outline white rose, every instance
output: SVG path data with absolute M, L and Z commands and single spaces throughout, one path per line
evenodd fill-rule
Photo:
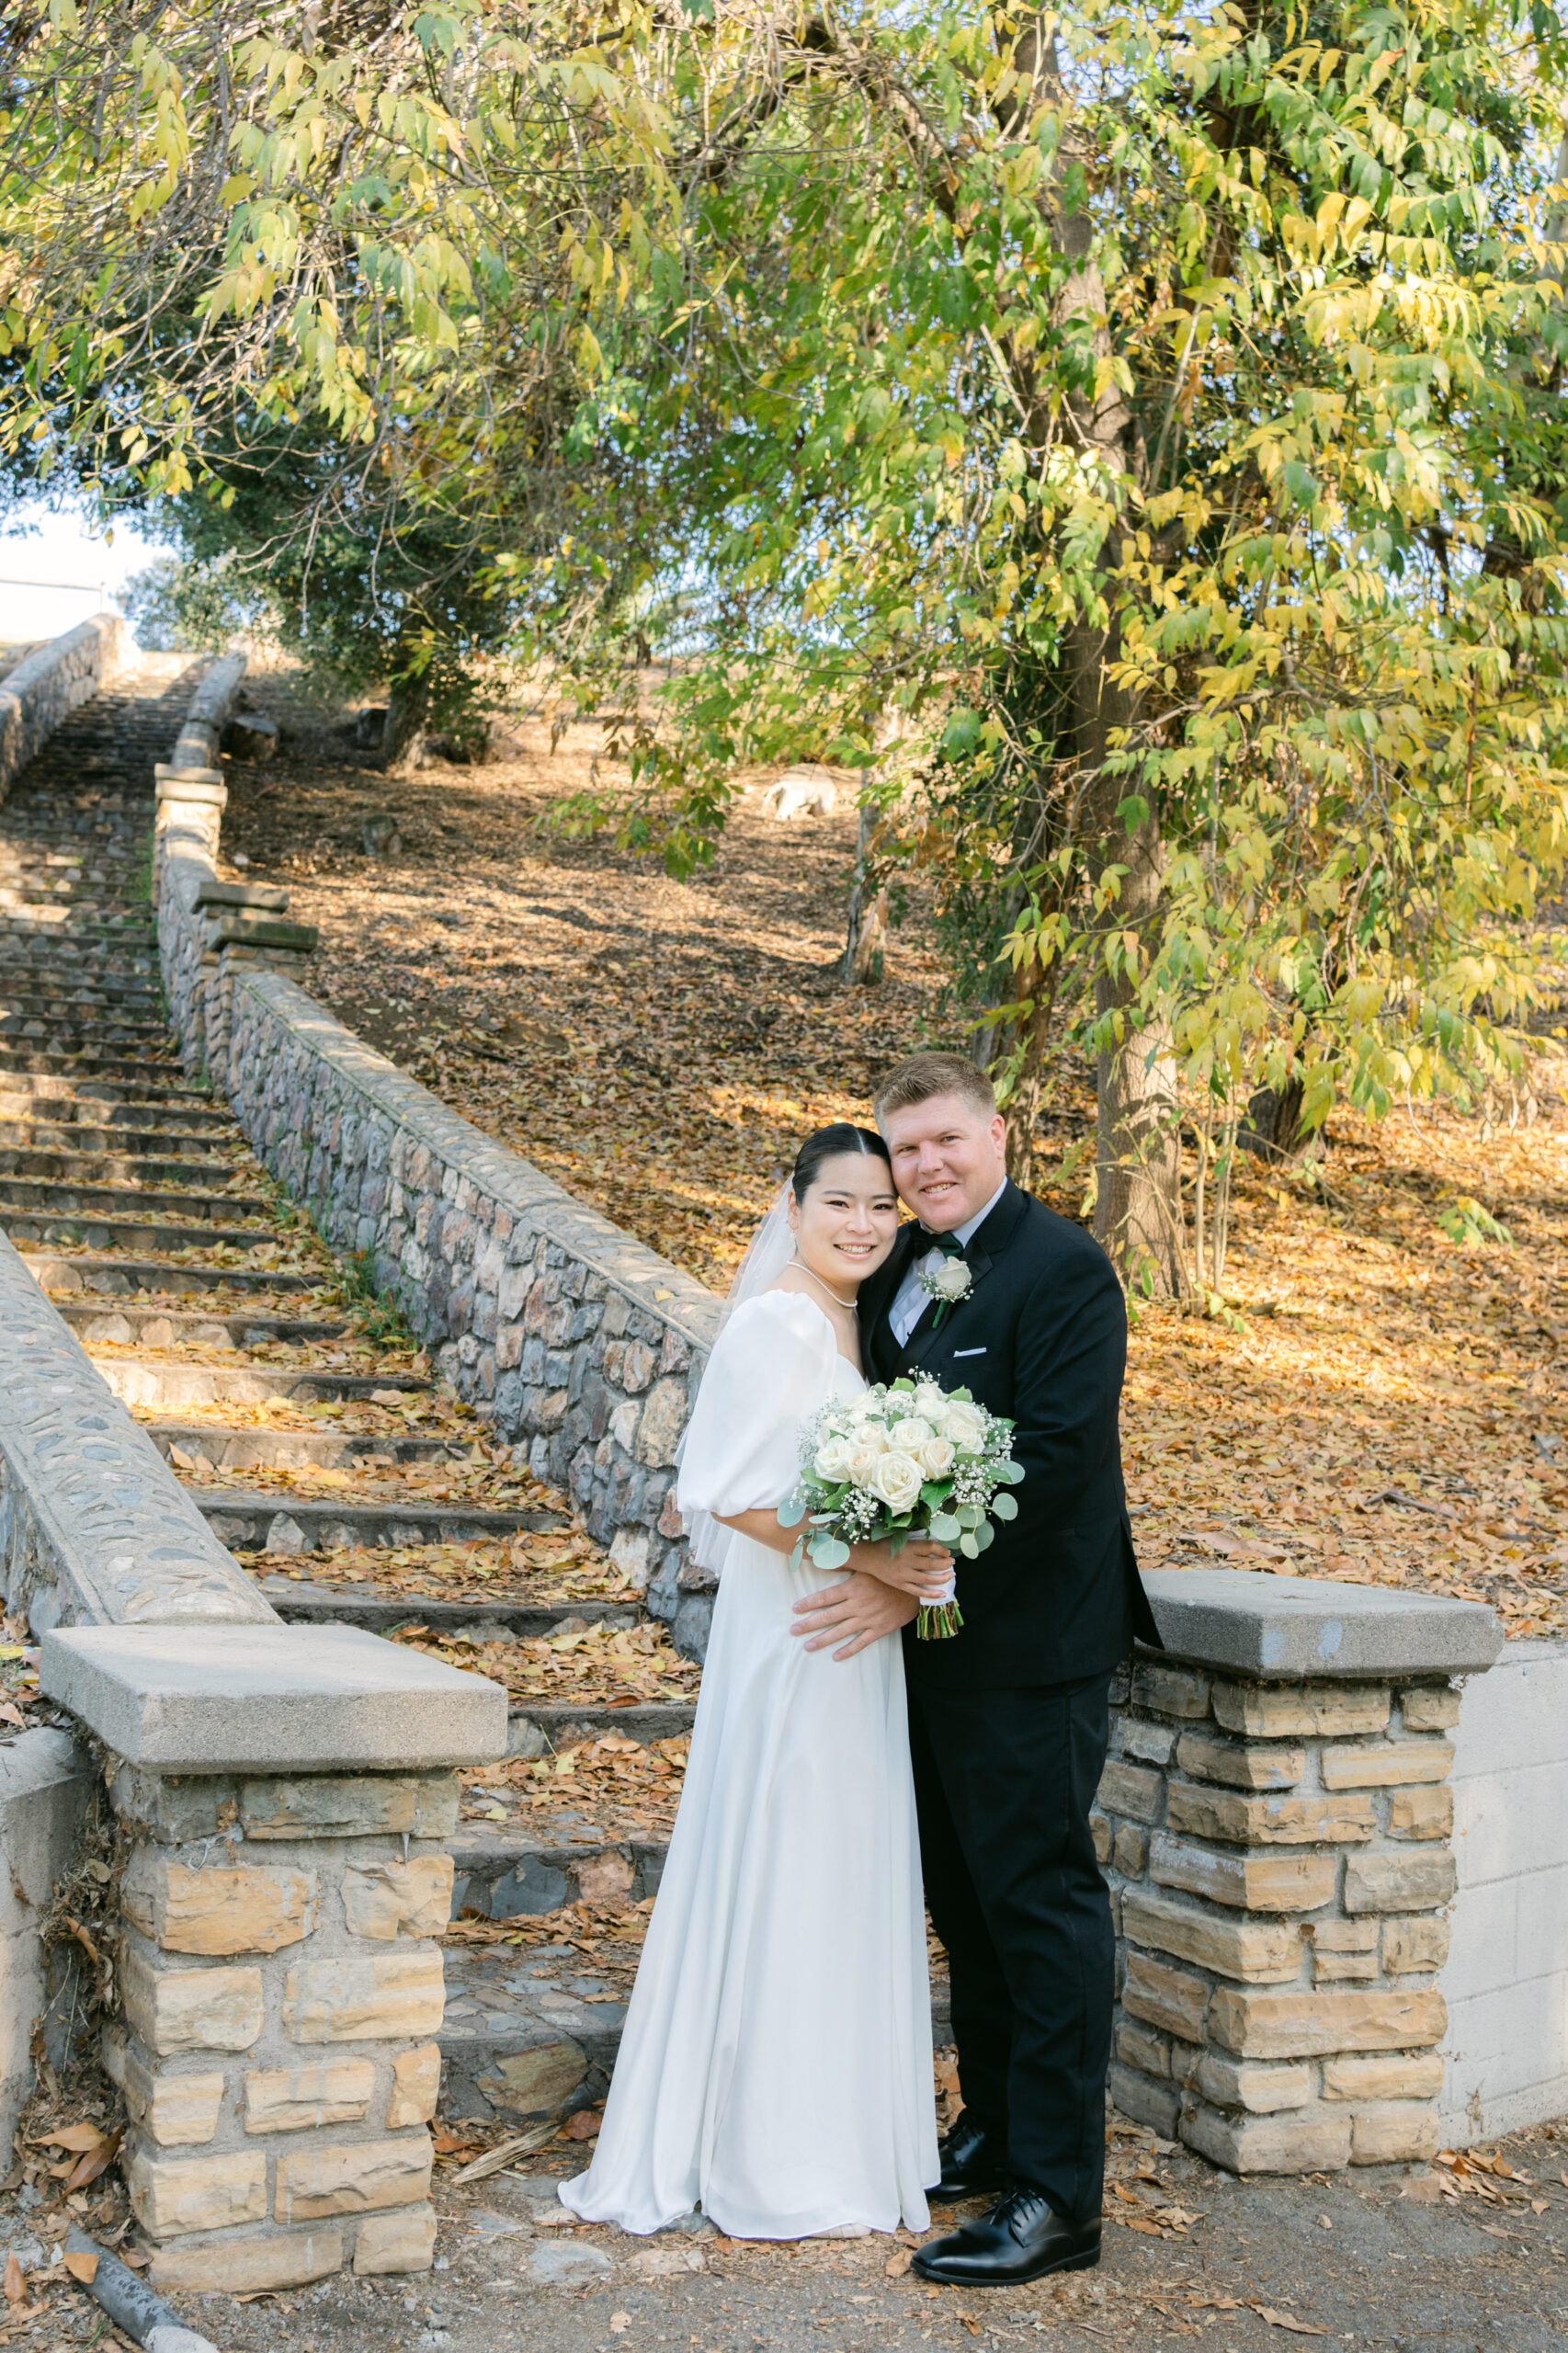
M 873 1477 L 877 1464 L 885 1458 L 886 1450 L 858 1442 L 851 1450 L 848 1475 L 858 1485 L 874 1491 Z
M 915 1453 L 935 1435 L 932 1426 L 923 1419 L 912 1415 L 895 1422 L 889 1432 L 889 1444 L 895 1449 L 908 1453 Z
M 908 1453 L 894 1450 L 879 1458 L 868 1483 L 872 1492 L 895 1513 L 907 1512 L 918 1501 L 923 1482 L 918 1463 Z
M 868 1392 L 853 1400 L 842 1410 L 846 1420 L 857 1426 L 864 1423 L 880 1410 L 876 1403 Z
M 946 1394 L 937 1384 L 927 1381 L 916 1385 L 910 1402 L 912 1413 L 932 1423 L 934 1427 L 940 1427 L 948 1410 L 949 1401 Z
M 857 1447 L 868 1449 L 874 1454 L 881 1454 L 888 1450 L 889 1438 L 886 1427 L 880 1421 L 867 1420 L 856 1433 L 854 1442 Z
M 818 1475 L 825 1481 L 835 1483 L 852 1476 L 851 1465 L 857 1449 L 847 1438 L 834 1435 L 820 1447 L 815 1458 L 814 1468 Z
M 915 1458 L 926 1478 L 935 1480 L 946 1479 L 952 1471 L 955 1459 L 955 1449 L 950 1438 L 936 1434 L 919 1449 Z
M 948 1256 L 924 1276 L 926 1286 L 938 1297 L 949 1301 L 956 1301 L 967 1295 L 972 1279 L 970 1267 L 962 1258 Z
M 977 1452 L 983 1448 L 986 1427 L 986 1417 L 982 1410 L 972 1404 L 957 1400 L 949 1405 L 945 1433 L 960 1451 Z

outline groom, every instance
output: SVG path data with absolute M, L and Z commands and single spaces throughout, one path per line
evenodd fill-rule
M 1135 1563 L 1121 1474 L 1118 1415 L 1126 1353 L 1125 1301 L 1110 1263 L 1092 1238 L 1006 1178 L 1004 1126 L 988 1080 L 962 1055 L 931 1052 L 901 1062 L 878 1087 L 874 1107 L 902 1200 L 913 1213 L 885 1266 L 863 1286 L 858 1310 L 868 1373 L 882 1381 L 918 1372 L 1015 1420 L 1018 1516 L 975 1563 L 958 1564 L 962 1630 L 949 1641 L 905 1641 L 910 1725 L 927 1905 L 949 1957 L 964 2112 L 942 2143 L 941 2199 L 998 2192 L 991 2211 L 915 2255 L 926 2278 L 964 2285 L 1011 2284 L 1097 2262 L 1103 2188 L 1104 2097 L 1113 2005 L 1114 1929 L 1087 1818 L 1107 1752 L 1110 1675 L 1138 1639 L 1159 1642 Z M 876 1638 L 914 1617 L 913 1600 L 858 1574 L 800 1605 L 812 1644 Z M 949 1258 L 962 1263 L 943 1279 L 961 1295 L 943 1309 L 926 1284 Z

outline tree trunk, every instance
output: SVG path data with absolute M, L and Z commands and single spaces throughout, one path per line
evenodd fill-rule
M 394 680 L 391 688 L 382 734 L 383 765 L 388 773 L 410 774 L 419 766 L 424 749 L 426 727 L 431 697 L 427 678 L 422 674 Z
M 1168 1026 L 1138 1019 L 1138 973 L 1101 960 L 1096 983 L 1097 1012 L 1111 1033 L 1097 1060 L 1096 1233 L 1128 1283 L 1150 1297 L 1184 1297 L 1188 1290 L 1179 1210 L 1180 1137 L 1175 1067 Z M 1096 881 L 1113 868 L 1123 869 L 1117 896 L 1107 908 L 1105 933 L 1135 932 L 1144 960 L 1162 912 L 1164 858 L 1156 813 L 1131 826 L 1119 812 L 1137 782 L 1125 773 L 1108 773 L 1107 761 L 1131 738 L 1141 715 L 1133 694 L 1111 675 L 1121 654 L 1115 573 L 1121 558 L 1124 529 L 1113 523 L 1102 550 L 1098 583 L 1104 617 L 1085 618 L 1067 629 L 1064 642 L 1075 757 L 1083 781 L 1082 807 Z M 1073 403 L 1077 437 L 1108 498 L 1142 472 L 1143 451 L 1139 423 L 1122 389 L 1098 367 L 1113 356 L 1106 287 L 1094 253 L 1094 224 L 1087 212 L 1061 209 L 1057 217 L 1057 238 L 1071 268 L 1060 299 L 1059 316 L 1088 324 L 1098 388 Z M 1070 117 L 1059 58 L 1052 37 L 1042 78 Z
M 1016 976 L 1019 995 L 1028 994 L 1033 999 L 1033 1010 L 1022 1018 L 1019 1030 L 1020 1060 L 1005 1108 L 1006 1132 L 1006 1147 L 1007 1174 L 1026 1190 L 1032 1186 L 1034 1147 L 1056 991 L 1055 973 L 1048 976 L 1036 962 Z
M 1095 1232 L 1131 1287 L 1153 1298 L 1184 1298 L 1189 1289 L 1179 1210 L 1180 1144 L 1178 1097 L 1168 1025 L 1137 1017 L 1137 979 L 1128 971 L 1113 971 L 1102 963 L 1096 977 L 1096 1013 L 1116 1033 L 1099 1054 L 1096 1075 L 1096 1186 Z M 1117 926 L 1144 934 L 1158 921 L 1163 882 L 1158 832 L 1152 820 L 1134 833 L 1102 837 L 1102 862 L 1128 867 L 1113 915 Z
M 1238 1129 L 1237 1143 L 1255 1156 L 1267 1161 L 1278 1162 L 1295 1157 L 1303 1148 L 1308 1139 L 1300 1123 L 1305 1085 L 1299 1079 L 1291 1079 L 1280 1089 L 1266 1086 L 1256 1090 L 1248 1100 L 1245 1118 Z
M 848 910 L 846 944 L 840 972 L 845 980 L 869 985 L 880 982 L 884 972 L 887 933 L 887 900 L 885 888 L 876 888 L 870 848 L 878 820 L 878 811 L 863 803 L 859 811 L 856 864 Z M 862 771 L 862 791 L 869 781 L 868 772 Z

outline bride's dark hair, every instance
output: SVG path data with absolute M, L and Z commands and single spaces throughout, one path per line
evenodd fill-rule
M 891 1161 L 886 1144 L 876 1131 L 842 1120 L 815 1131 L 800 1145 L 790 1182 L 796 1202 L 801 1201 L 829 1159 L 851 1154 L 878 1157 L 888 1166 L 891 1180 Z

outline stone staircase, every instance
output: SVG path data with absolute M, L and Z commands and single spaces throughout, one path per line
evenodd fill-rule
M 553 1494 L 460 1403 L 433 1383 L 413 1337 L 368 1290 L 362 1269 L 335 1261 L 268 1180 L 226 1108 L 182 1072 L 164 1015 L 149 887 L 155 765 L 175 741 L 196 674 L 160 688 L 130 682 L 85 704 L 62 726 L 0 808 L 0 1227 L 240 1563 L 288 1620 L 367 1626 L 506 1681 L 512 1697 L 510 1757 L 471 1780 L 458 1836 L 445 2051 L 449 2113 L 525 2116 L 562 2097 L 591 2097 L 613 2055 L 642 1925 L 662 1866 L 694 1709 L 698 1673 Z

